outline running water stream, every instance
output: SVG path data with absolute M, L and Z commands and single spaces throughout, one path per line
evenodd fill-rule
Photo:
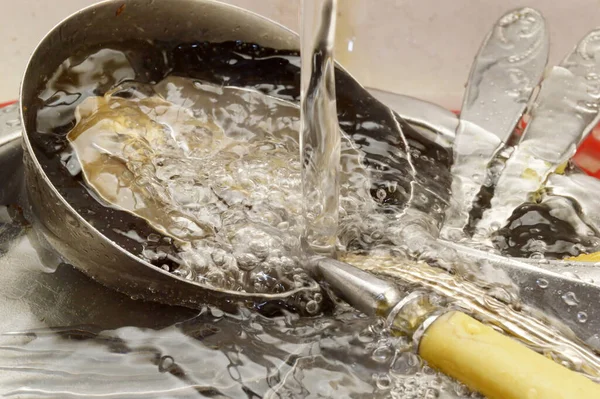
M 303 240 L 307 250 L 332 256 L 335 252 L 338 224 L 338 214 L 340 190 L 339 184 L 341 136 L 339 132 L 335 92 L 334 60 L 333 55 L 336 27 L 337 0 L 307 0 L 302 2 L 301 56 L 301 121 L 300 144 L 302 167 L 302 188 L 304 209 L 305 227 Z

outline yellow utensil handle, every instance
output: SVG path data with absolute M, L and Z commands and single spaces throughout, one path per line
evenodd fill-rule
M 470 317 L 460 312 L 450 312 L 441 316 L 426 329 L 419 344 L 419 355 L 433 367 L 456 379 L 490 399 L 600 399 L 600 386 L 582 375 L 562 366 Z
M 591 262 L 600 262 L 600 252 L 594 252 L 596 253 L 585 254 L 579 255 L 579 256 L 566 258 L 567 261 Z

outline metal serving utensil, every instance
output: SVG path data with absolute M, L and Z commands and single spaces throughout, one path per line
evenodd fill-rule
M 457 240 L 463 236 L 463 231 L 469 219 L 469 212 L 477 195 L 484 184 L 489 184 L 488 167 L 495 155 L 503 149 L 526 109 L 529 100 L 542 78 L 548 58 L 549 48 L 549 38 L 544 19 L 538 11 L 528 8 L 523 8 L 509 12 L 499 19 L 485 39 L 473 63 L 465 93 L 454 144 L 454 154 L 452 192 L 452 200 L 446 212 L 446 218 L 441 233 L 442 237 Z

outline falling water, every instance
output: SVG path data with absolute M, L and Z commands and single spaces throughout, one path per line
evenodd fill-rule
M 302 62 L 301 83 L 301 123 L 300 146 L 302 165 L 302 188 L 304 199 L 304 213 L 305 221 L 304 244 L 306 249 L 321 253 L 332 255 L 335 251 L 338 221 L 339 193 L 340 148 L 341 138 L 338 126 L 336 106 L 333 50 L 334 46 L 337 0 L 303 0 L 301 51 Z

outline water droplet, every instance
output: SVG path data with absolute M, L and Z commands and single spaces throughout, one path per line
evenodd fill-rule
M 562 297 L 563 300 L 567 305 L 572 306 L 576 306 L 579 304 L 579 300 L 577 298 L 575 293 L 573 292 L 566 292 Z
M 579 281 L 580 277 L 575 273 L 570 271 L 565 271 L 567 272 L 560 273 L 564 276 L 569 278 L 578 279 Z
M 536 283 L 540 289 L 546 289 L 549 285 L 549 284 L 548 280 L 541 278 L 537 280 Z
M 582 324 L 587 322 L 588 318 L 588 316 L 586 312 L 581 311 L 577 313 L 577 320 Z

